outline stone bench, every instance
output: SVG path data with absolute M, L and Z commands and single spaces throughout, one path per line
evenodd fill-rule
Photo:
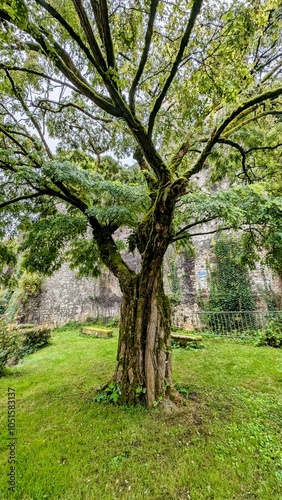
M 103 338 L 111 338 L 113 335 L 113 331 L 111 330 L 106 329 L 102 329 L 95 327 L 87 326 L 89 327 L 82 327 L 80 330 L 82 334 L 89 335 L 94 337 Z
M 175 333 L 171 334 L 171 339 L 175 340 L 176 341 L 181 345 L 179 346 L 185 347 L 190 343 L 195 342 L 197 346 L 203 340 L 201 336 L 188 335 L 174 334 Z

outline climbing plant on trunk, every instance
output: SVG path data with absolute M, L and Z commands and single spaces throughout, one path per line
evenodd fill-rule
M 168 245 L 191 244 L 191 229 L 214 219 L 218 221 L 217 231 L 232 227 L 253 230 L 259 223 L 259 233 L 263 239 L 269 228 L 267 213 L 257 221 L 251 218 L 248 204 L 256 196 L 257 207 L 268 205 L 271 220 L 278 226 L 281 202 L 266 174 L 280 182 L 278 165 L 281 145 L 279 141 L 282 87 L 279 78 L 281 64 L 280 3 L 274 0 L 255 2 L 254 6 L 238 0 L 229 3 L 198 0 L 178 2 L 94 0 L 49 0 L 0 0 L 1 39 L 0 49 L 1 102 L 0 106 L 1 230 L 4 242 L 1 254 L 19 230 L 25 234 L 18 250 L 22 256 L 22 267 L 47 274 L 55 271 L 65 258 L 84 275 L 98 275 L 100 264 L 108 267 L 118 280 L 123 294 L 117 367 L 113 379 L 119 387 L 121 401 L 125 403 L 145 402 L 150 407 L 162 397 L 175 398 L 171 367 L 170 328 L 170 307 L 163 289 L 162 264 Z M 211 171 L 211 180 L 214 184 L 227 175 L 234 186 L 234 194 L 228 197 L 218 189 L 201 191 L 197 184 L 197 175 L 208 167 Z M 140 271 L 132 269 L 122 254 L 121 228 L 129 228 L 128 249 L 140 255 Z M 120 160 L 132 155 L 135 165 L 124 167 Z M 263 128 L 263 141 L 257 137 Z M 246 201 L 238 206 L 238 198 Z

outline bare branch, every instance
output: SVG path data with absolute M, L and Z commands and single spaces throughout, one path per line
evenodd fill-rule
M 261 81 L 262 85 L 264 83 L 270 78 L 278 71 L 281 69 L 282 65 L 282 61 L 280 61 L 269 73 L 265 75 L 263 79 Z M 279 54 L 279 57 L 281 57 L 281 54 Z
M 195 226 L 210 222 L 216 218 L 210 217 L 202 219 L 199 221 L 195 221 L 187 225 L 180 230 L 176 233 L 173 239 L 173 241 L 175 241 L 175 237 L 177 237 L 188 230 Z
M 232 226 L 228 226 L 224 227 L 218 227 L 217 229 L 203 232 L 195 233 L 190 233 L 190 235 L 191 237 L 200 236 L 204 235 L 217 233 L 219 232 L 233 229 Z
M 53 156 L 49 147 L 44 137 L 41 129 L 40 126 L 34 116 L 30 111 L 24 100 L 19 92 L 18 92 L 12 77 L 11 76 L 7 70 L 5 70 L 5 72 L 11 84 L 13 92 L 16 97 L 21 104 L 22 107 L 26 114 L 37 131 L 40 138 L 44 147 L 49 158 L 53 158 Z
M 64 104 L 56 101 L 49 100 L 43 100 L 43 99 L 38 101 L 38 106 L 39 104 L 40 108 L 53 113 L 59 113 L 64 109 L 70 107 L 71 107 L 80 111 L 84 114 L 90 118 L 95 121 L 100 121 L 107 124 L 112 122 L 114 120 L 104 118 L 96 115 L 94 115 L 80 106 L 76 104 L 71 102 L 67 103 Z M 58 108 L 57 109 L 53 109 L 49 107 L 44 106 L 41 104 L 54 104 L 58 106 Z
M 250 153 L 251 151 L 260 150 L 272 150 L 277 149 L 277 148 L 282 146 L 282 143 L 279 143 L 273 146 L 267 146 L 255 147 L 251 148 L 246 151 L 246 154 Z
M 194 0 L 193 6 L 190 15 L 186 29 L 181 41 L 180 47 L 168 77 L 161 92 L 156 101 L 152 111 L 149 118 L 148 129 L 148 134 L 151 138 L 155 120 L 158 112 L 163 102 L 171 84 L 173 81 L 183 57 L 183 53 L 189 42 L 192 31 L 197 17 L 200 11 L 203 1 L 204 0 Z
M 211 136 L 206 146 L 202 152 L 199 158 L 192 168 L 186 172 L 185 177 L 189 178 L 193 175 L 201 170 L 204 164 L 204 163 L 211 151 L 214 146 L 219 140 L 221 135 L 230 123 L 236 118 L 243 112 L 256 104 L 261 103 L 268 100 L 272 100 L 278 97 L 282 94 L 282 87 L 277 88 L 277 89 L 263 93 L 247 101 L 240 106 L 235 110 L 213 131 Z
M 227 226 L 225 227 L 218 227 L 218 228 L 213 230 L 200 232 L 196 233 L 188 233 L 191 238 L 194 237 L 200 236 L 217 233 L 223 231 L 229 230 L 232 229 L 232 226 Z M 187 238 L 187 234 L 179 237 L 177 237 L 172 239 L 172 242 L 174 242 Z M 196 223 L 200 225 L 202 222 L 198 223 Z M 212 218 L 211 220 L 213 220 Z
M 48 191 L 46 190 L 42 190 L 41 192 L 29 194 L 27 195 L 23 195 L 7 201 L 2 203 L 0 203 L 0 209 L 5 207 L 16 203 L 23 200 L 31 199 L 35 198 L 48 194 Z
M 135 99 L 135 95 L 137 88 L 139 82 L 144 70 L 148 57 L 153 31 L 154 22 L 159 1 L 160 0 L 152 0 L 150 7 L 150 13 L 145 38 L 145 43 L 139 65 L 131 87 L 129 94 L 129 104 L 133 112 L 134 111 L 135 103 L 134 104 Z
M 242 146 L 241 146 L 233 141 L 226 139 L 218 139 L 218 141 L 216 142 L 228 145 L 236 149 L 240 152 L 242 159 L 242 167 L 244 174 L 250 183 L 252 180 L 249 175 L 246 166 L 246 153 Z

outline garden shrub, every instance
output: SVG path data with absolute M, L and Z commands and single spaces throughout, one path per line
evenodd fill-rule
M 50 343 L 51 331 L 51 327 L 47 324 L 43 324 L 38 326 L 32 326 L 28 325 L 24 328 L 20 328 L 21 335 L 22 339 L 22 343 L 23 347 L 28 347 L 31 349 L 37 350 L 42 348 L 46 346 Z
M 30 273 L 26 272 L 24 273 L 23 273 L 18 282 L 18 289 L 25 294 L 25 298 L 27 299 L 28 297 L 35 296 L 40 292 L 42 288 L 43 278 L 42 276 L 36 273 Z
M 50 325 L 41 325 L 37 326 L 31 325 L 9 324 L 4 324 L 2 320 L 0 324 L 0 377 L 5 373 L 5 367 L 11 360 L 15 364 L 27 354 L 33 353 L 33 352 L 46 346 L 50 343 L 50 339 L 52 331 Z
M 10 359 L 15 358 L 15 360 L 19 360 L 19 352 L 21 345 L 21 341 L 19 333 L 15 330 L 10 330 L 7 325 L 4 325 L 3 320 L 0 324 L 0 376 L 4 374 L 5 370 L 5 366 Z
M 280 348 L 282 347 L 282 314 L 281 314 L 274 317 L 270 318 L 266 326 L 265 333 L 265 344 L 266 344 L 273 347 Z

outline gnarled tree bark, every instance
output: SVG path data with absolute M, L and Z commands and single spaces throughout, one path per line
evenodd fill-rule
M 147 407 L 152 407 L 157 402 L 164 398 L 175 399 L 176 392 L 173 388 L 170 329 L 171 325 L 171 313 L 169 301 L 164 292 L 162 271 L 164 255 L 172 238 L 172 230 L 171 226 L 176 197 L 186 188 L 186 181 L 172 183 L 157 192 L 151 209 L 138 227 L 137 244 L 142 260 L 141 273 L 132 275 L 126 282 L 121 278 L 120 283 L 123 294 L 121 312 L 117 365 L 113 380 L 119 388 L 120 394 L 119 402 L 123 404 L 130 404 L 145 403 Z
M 151 289 L 146 287 L 144 277 L 139 275 L 132 283 L 131 287 L 124 293 L 122 301 L 120 331 L 116 371 L 113 379 L 119 386 L 121 393 L 120 401 L 125 404 L 145 403 L 149 407 L 164 397 L 168 396 L 173 386 L 172 375 L 170 331 L 170 304 L 164 293 L 161 269 L 157 269 Z

